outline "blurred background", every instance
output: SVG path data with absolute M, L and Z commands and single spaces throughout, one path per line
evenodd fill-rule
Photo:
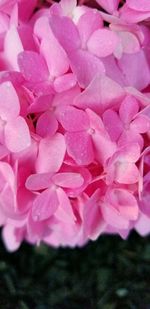
M 91 242 L 83 248 L 70 249 L 66 248 L 55 249 L 42 245 L 38 247 L 33 247 L 24 243 L 16 253 L 8 253 L 1 242 L 0 247 L 0 309 L 100 309 L 150 309 L 150 238 L 142 238 L 135 233 L 132 233 L 129 238 L 125 241 L 115 236 L 102 236 L 95 242 Z

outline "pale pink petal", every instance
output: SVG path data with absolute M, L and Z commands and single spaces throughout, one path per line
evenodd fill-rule
M 75 75 L 71 73 L 68 73 L 64 75 L 56 78 L 54 82 L 54 88 L 56 92 L 61 92 L 71 89 L 69 88 L 73 88 L 76 85 L 77 81 Z
M 112 141 L 117 141 L 119 137 L 123 130 L 123 127 L 120 119 L 118 115 L 115 111 L 109 109 L 105 111 L 103 115 L 103 120 L 106 130 L 107 130 Z
M 72 106 L 66 106 L 61 108 L 61 107 L 57 109 L 56 113 L 58 121 L 59 121 L 65 130 L 71 132 L 75 132 L 85 130 L 89 128 L 89 120 L 87 115 L 85 111 L 80 110 Z
M 40 135 L 41 137 L 45 137 L 49 136 L 49 137 L 53 136 L 56 132 L 58 128 L 58 123 L 54 114 L 49 111 L 43 113 L 38 119 L 36 126 L 36 133 Z
M 135 225 L 135 229 L 140 235 L 144 237 L 145 236 L 149 235 L 150 231 L 150 218 L 144 214 L 142 213 L 141 213 L 139 218 L 136 224 Z
M 71 68 L 76 77 L 81 88 L 83 88 L 87 87 L 97 74 L 100 74 L 105 73 L 105 69 L 103 64 L 100 59 L 93 55 L 89 52 L 85 50 L 78 50 L 73 52 L 69 55 L 70 63 Z
M 105 29 L 98 29 L 93 33 L 87 43 L 88 50 L 92 53 L 98 57 L 106 57 L 110 55 L 114 52 L 116 48 L 118 43 L 118 39 L 117 35 L 113 31 Z
M 55 217 L 61 221 L 68 223 L 72 223 L 76 220 L 75 215 L 74 215 L 72 206 L 68 197 L 64 190 L 60 188 L 58 188 L 57 191 L 57 195 L 59 202 L 59 206 L 56 211 L 55 213 Z
M 35 52 L 31 51 L 25 51 L 21 53 L 20 53 L 18 57 L 18 62 L 20 70 L 26 80 L 32 82 L 39 82 L 46 81 L 48 78 L 48 69 L 43 57 L 39 54 Z M 32 71 L 31 69 L 32 67 Z
M 10 29 L 7 31 L 4 42 L 4 56 L 7 62 L 10 66 L 11 69 L 19 71 L 18 61 L 18 57 L 19 53 L 23 52 L 23 46 L 21 40 L 21 39 L 17 30 L 15 26 L 13 25 L 11 25 Z
M 94 111 L 98 113 L 100 113 L 111 107 L 124 98 L 125 93 L 123 88 L 117 83 L 111 79 L 104 75 L 98 75 L 82 93 L 77 96 L 74 102 L 75 105 L 81 108 L 89 108 Z
M 61 0 L 60 4 L 63 11 L 64 15 L 72 15 L 72 13 L 75 8 L 77 4 L 77 0 Z
M 125 146 L 130 143 L 130 144 L 133 143 L 135 144 L 136 143 L 139 145 L 141 150 L 143 149 L 144 142 L 143 138 L 139 133 L 134 130 L 132 130 L 132 128 L 129 129 L 124 131 L 119 138 L 118 142 L 118 146 L 120 147 Z M 129 126 L 131 127 L 131 125 Z
M 149 131 L 150 129 L 150 119 L 143 115 L 140 115 L 136 117 L 134 121 L 133 120 L 130 126 L 130 128 L 136 132 L 141 133 L 145 133 Z
M 11 120 L 15 118 L 19 115 L 20 109 L 20 105 L 18 97 L 14 87 L 13 86 L 11 82 L 8 81 L 3 83 L 0 86 L 0 117 L 4 120 Z
M 134 10 L 141 11 L 150 11 L 150 2 L 147 0 L 137 0 L 139 1 L 135 0 L 126 0 L 126 2 L 128 6 L 129 7 Z
M 134 34 L 127 31 L 126 31 L 121 32 L 120 30 L 119 34 L 118 34 L 121 40 L 122 48 L 123 48 L 123 52 L 128 54 L 133 53 L 135 53 L 139 51 L 140 49 L 140 44 L 137 37 Z
M 27 189 L 32 191 L 41 190 L 48 188 L 51 184 L 51 182 L 52 174 L 50 173 L 40 173 L 38 174 L 31 174 L 27 179 L 25 183 L 25 185 Z
M 69 68 L 69 62 L 67 56 L 65 52 L 59 43 L 54 36 L 53 33 L 50 32 L 48 38 L 43 38 L 40 48 L 41 53 L 44 57 L 46 61 L 49 71 L 49 72 L 52 77 L 56 77 L 61 75 L 67 72 Z M 56 60 L 57 58 L 57 62 Z
M 80 175 L 82 174 L 76 173 L 58 173 L 56 174 L 52 177 L 52 181 L 58 186 L 65 188 L 77 188 L 82 186 L 84 182 L 84 180 L 82 176 Z
M 78 165 L 86 165 L 91 164 L 94 158 L 94 152 L 91 137 L 88 133 L 84 132 L 69 132 L 65 134 L 66 143 L 67 147 L 67 151 L 69 155 L 70 156 L 75 160 Z
M 54 15 L 52 15 L 50 19 L 50 25 L 53 32 L 55 36 L 58 40 L 59 42 L 65 50 L 66 52 L 70 52 L 79 48 L 81 43 L 80 44 L 80 39 L 77 27 L 75 25 L 71 19 L 67 17 L 61 17 Z
M 48 94 L 50 95 L 43 95 L 37 98 L 36 97 L 34 101 L 28 108 L 28 112 L 31 113 L 38 113 L 46 111 L 51 107 L 52 100 L 53 98 L 53 94 Z
M 109 193 L 106 194 L 106 198 L 111 204 L 114 207 L 119 211 L 121 216 L 129 220 L 136 220 L 138 217 L 139 209 L 137 201 L 135 197 L 131 193 L 126 190 L 122 189 L 113 189 L 107 192 Z
M 106 223 L 118 229 L 128 229 L 129 227 L 129 220 L 121 216 L 120 217 L 120 212 L 115 208 L 108 204 L 105 204 L 101 206 L 101 209 L 104 220 Z
M 104 164 L 107 160 L 109 158 L 115 153 L 116 149 L 116 144 L 112 141 L 111 140 L 105 131 L 101 132 L 100 131 L 96 131 L 91 135 L 94 146 L 95 152 L 95 156 L 99 163 Z
M 136 165 L 132 163 L 127 163 L 126 162 L 119 164 L 121 163 L 116 164 L 114 180 L 118 182 L 118 183 L 127 184 L 132 184 L 138 182 L 139 178 L 139 171 Z
M 98 189 L 85 203 L 83 211 L 83 227 L 85 235 L 90 239 L 95 240 L 96 240 L 99 235 L 103 232 L 105 225 L 102 216 L 100 208 L 98 204 L 100 196 L 100 192 Z
M 23 118 L 23 117 L 18 116 L 16 119 L 9 122 L 5 125 L 4 134 L 5 145 L 6 145 L 8 149 L 12 152 L 19 152 L 29 147 L 31 143 L 31 140 L 29 130 L 26 122 Z
M 119 112 L 120 118 L 124 124 L 129 124 L 132 120 L 134 116 L 138 113 L 139 109 L 139 105 L 136 99 L 132 96 L 128 95 L 123 101 L 120 106 Z
M 58 133 L 53 136 L 54 137 L 49 138 L 45 138 L 40 141 L 39 146 L 39 151 L 36 163 L 36 169 L 38 173 L 48 173 L 46 172 L 52 173 L 57 172 L 60 168 L 63 162 L 66 150 L 66 147 L 65 140 L 62 134 Z
M 82 48 L 85 48 L 88 40 L 94 31 L 98 29 L 103 27 L 103 22 L 101 17 L 99 13 L 95 11 L 90 11 L 90 10 L 81 16 L 77 24 L 78 29 L 80 36 L 82 44 Z M 90 19 L 90 24 L 89 22 Z
M 42 221 L 47 219 L 54 214 L 57 208 L 59 203 L 56 192 L 53 188 L 51 188 L 44 191 L 38 195 L 33 204 L 32 211 L 32 217 L 34 221 Z
M 136 143 L 129 143 L 127 144 L 122 147 L 121 148 L 118 152 L 117 154 L 116 152 L 116 156 L 120 162 L 124 163 L 126 161 L 130 163 L 134 163 L 134 162 L 138 161 L 138 160 L 140 157 L 140 148 L 138 144 Z
M 19 234 L 19 228 L 17 232 L 17 228 L 14 228 L 16 227 L 10 224 L 6 224 L 3 228 L 2 232 L 2 236 L 4 243 L 6 247 L 9 252 L 13 252 L 17 250 L 20 246 L 23 236 L 23 234 L 22 232 L 22 237 L 18 237 L 21 236 L 20 232 Z
M 96 0 L 99 5 L 107 11 L 112 14 L 114 12 L 117 10 L 119 4 L 119 0 Z
M 123 74 L 126 79 L 127 84 L 134 87 L 138 90 L 141 90 L 147 87 L 150 82 L 150 71 L 146 57 L 145 53 L 144 53 L 143 49 L 140 49 L 140 51 L 132 54 L 125 54 L 125 52 L 120 60 L 118 60 L 119 69 L 120 68 L 121 69 Z M 143 69 L 144 67 L 144 71 Z

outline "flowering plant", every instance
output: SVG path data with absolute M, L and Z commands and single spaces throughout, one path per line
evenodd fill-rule
M 150 0 L 128 0 L 124 1 L 114 0 L 81 1 L 71 0 L 62 0 L 58 3 L 50 1 L 41 4 L 36 0 L 2 0 L 0 4 L 0 193 L 0 224 L 2 228 L 2 236 L 8 250 L 12 251 L 17 249 L 23 240 L 33 244 L 45 243 L 54 246 L 83 246 L 89 239 L 94 240 L 103 233 L 116 233 L 125 239 L 131 230 L 135 229 L 143 236 L 150 232 L 150 55 Z

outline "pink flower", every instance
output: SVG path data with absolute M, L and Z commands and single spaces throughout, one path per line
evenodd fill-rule
M 115 233 L 125 239 L 133 228 L 143 236 L 150 232 L 150 213 L 149 209 L 150 189 L 150 67 L 150 32 L 148 27 L 150 8 L 148 0 L 126 0 L 124 4 L 118 0 L 97 1 L 75 0 L 48 1 L 42 4 L 35 0 L 29 1 L 2 0 L 0 4 L 0 225 L 2 229 L 2 236 L 7 249 L 11 251 L 17 250 L 24 240 L 34 245 L 43 242 L 52 246 L 83 246 L 90 240 L 95 240 L 102 234 Z

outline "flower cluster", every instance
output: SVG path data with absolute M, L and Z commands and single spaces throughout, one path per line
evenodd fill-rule
M 83 246 L 89 239 L 94 240 L 103 233 L 117 233 L 123 238 L 127 237 L 131 229 L 135 229 L 143 236 L 150 232 L 150 53 L 150 0 L 105 0 L 89 1 L 63 0 L 59 2 L 31 0 L 2 0 L 0 4 L 0 223 L 3 239 L 8 250 L 12 251 L 17 249 L 23 240 L 33 244 L 45 243 L 54 246 Z

